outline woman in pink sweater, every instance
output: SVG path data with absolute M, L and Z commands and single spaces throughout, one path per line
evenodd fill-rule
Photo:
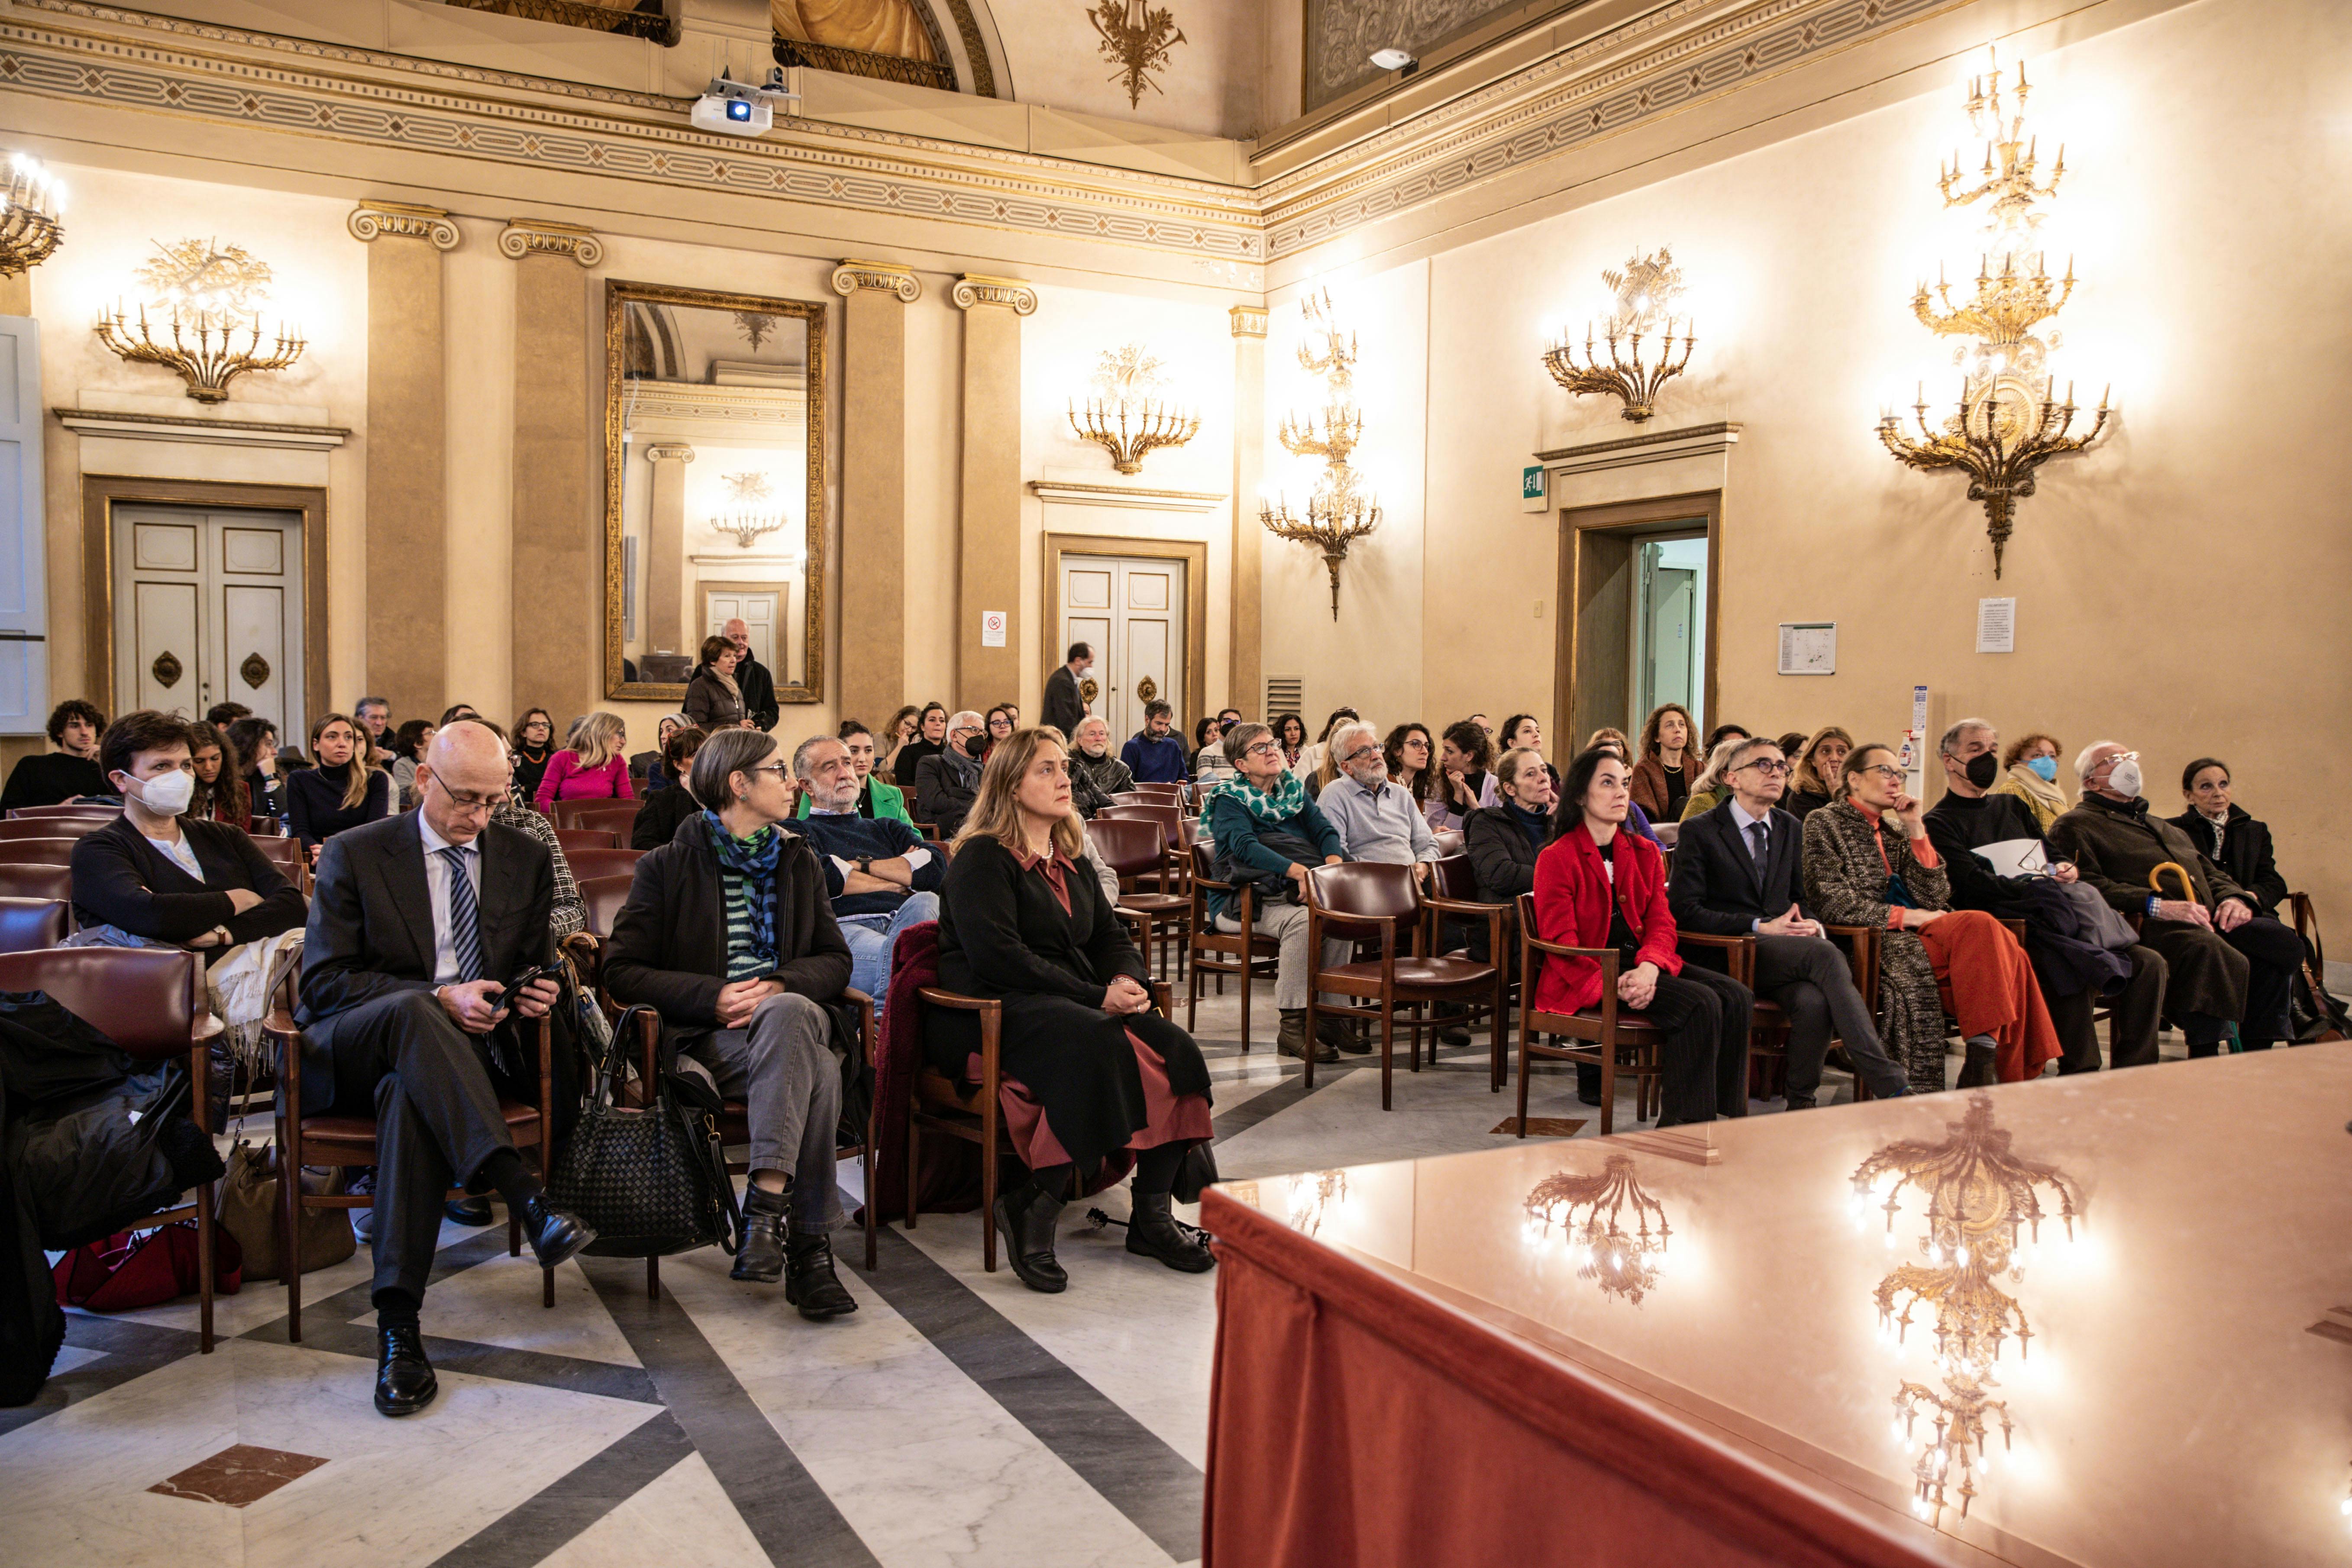
M 536 793 L 536 803 L 541 814 L 551 814 L 553 802 L 565 799 L 603 798 L 625 799 L 635 797 L 627 768 L 625 724 L 617 714 L 599 710 L 583 719 L 567 749 L 555 752 L 550 760 Z

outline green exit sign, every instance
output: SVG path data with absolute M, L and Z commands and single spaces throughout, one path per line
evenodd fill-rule
M 1541 465 L 1523 468 L 1523 510 L 1535 512 L 1547 511 L 1546 470 Z

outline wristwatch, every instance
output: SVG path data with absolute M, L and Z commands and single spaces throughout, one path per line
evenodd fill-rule
M 856 861 L 856 869 L 862 874 L 871 875 L 871 868 L 873 862 L 873 857 L 858 857 Z

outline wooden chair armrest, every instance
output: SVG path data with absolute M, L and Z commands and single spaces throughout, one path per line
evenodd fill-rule
M 1730 951 L 1752 944 L 1755 939 L 1752 933 L 1736 935 L 1677 930 L 1678 942 L 1692 943 Z
M 1431 895 L 1423 895 L 1420 902 L 1426 908 L 1445 912 L 1482 918 L 1494 912 L 1508 912 L 1514 907 L 1508 903 L 1459 900 Z
M 1617 950 L 1612 947 L 1577 947 L 1549 942 L 1530 934 L 1523 934 L 1523 941 L 1534 951 L 1550 955 L 1583 957 L 1598 959 L 1617 956 Z
M 2021 918 L 2001 918 L 2000 922 L 2021 944 L 2026 937 L 2026 921 Z
M 1152 981 L 1150 985 L 1154 1005 L 1163 1016 L 1171 1016 L 1172 993 L 1169 983 L 1162 981 Z
M 227 1026 L 222 1019 L 207 1012 L 197 1014 L 192 1021 L 191 1035 L 192 1045 L 202 1045 L 224 1034 Z
M 601 949 L 602 942 L 593 933 L 583 930 L 567 934 L 558 943 L 559 950 L 579 951 L 586 958 L 592 961 Z
M 959 1010 L 984 1014 L 992 1013 L 1002 1014 L 1001 999 L 986 999 L 971 997 L 935 987 L 919 987 L 917 994 L 927 1004 Z

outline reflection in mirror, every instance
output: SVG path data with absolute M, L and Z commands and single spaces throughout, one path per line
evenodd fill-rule
M 1612 1153 L 1599 1177 L 1559 1172 L 1538 1183 L 1523 1202 L 1530 1225 L 1540 1237 L 1559 1229 L 1580 1277 L 1595 1284 L 1605 1295 L 1622 1296 L 1636 1305 L 1657 1285 L 1664 1265 L 1671 1233 L 1663 1205 L 1643 1187 L 1631 1157 Z
M 699 647 L 733 619 L 745 623 L 752 656 L 772 678 L 778 702 L 820 700 L 824 518 L 824 305 L 619 282 L 607 285 L 607 695 L 677 702 L 698 667 Z

